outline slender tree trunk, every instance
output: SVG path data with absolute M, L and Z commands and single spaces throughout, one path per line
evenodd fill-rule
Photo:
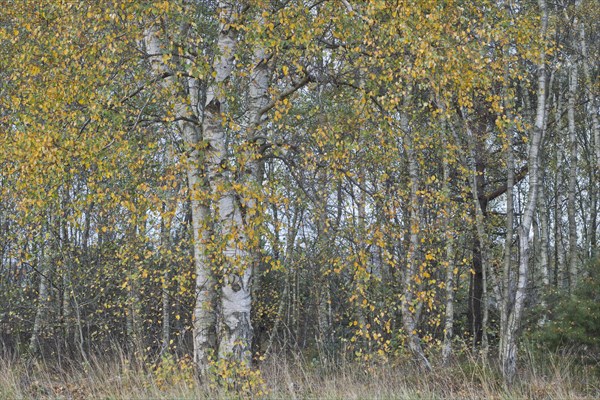
M 500 325 L 501 329 L 500 338 L 500 353 L 503 353 L 505 345 L 506 335 L 505 328 L 506 330 L 512 295 L 511 284 L 512 256 L 512 247 L 514 232 L 514 204 L 513 189 L 515 181 L 514 176 L 514 156 L 512 148 L 513 142 L 512 137 L 512 130 L 509 131 L 509 140 L 506 152 L 507 162 L 507 189 L 506 193 L 507 199 L 506 206 L 507 210 L 506 219 L 506 235 L 504 253 L 504 261 L 502 281 L 502 292 L 503 296 L 500 300 Z
M 40 340 L 39 336 L 46 319 L 49 297 L 49 282 L 50 266 L 49 259 L 46 258 L 43 245 L 39 258 L 40 262 L 38 264 L 40 279 L 38 288 L 37 307 L 32 332 L 29 343 L 29 353 L 33 355 L 38 353 L 40 350 Z
M 594 146 L 596 169 L 592 171 L 592 175 L 590 184 L 600 188 L 600 123 L 597 110 L 597 95 L 590 70 L 589 55 L 584 24 L 582 20 L 579 24 L 580 46 L 582 57 L 582 68 L 584 73 L 585 91 L 587 96 L 589 111 L 588 113 L 591 117 L 592 139 Z M 598 254 L 597 247 L 597 213 L 598 191 L 592 191 L 591 206 L 590 238 L 591 248 L 591 258 L 595 258 Z
M 142 344 L 143 343 L 142 326 L 142 311 L 140 295 L 140 288 L 139 265 L 141 258 L 137 259 L 130 254 L 127 263 L 128 272 L 127 281 L 128 285 L 126 317 L 126 329 L 129 355 L 135 357 L 140 356 L 144 348 Z M 139 241 L 138 236 L 138 221 L 130 223 L 133 225 L 129 227 L 127 234 L 130 248 L 134 248 Z M 135 221 L 136 217 L 131 214 L 131 220 Z
M 353 195 L 356 203 L 358 220 L 356 226 L 356 231 L 358 234 L 357 253 L 358 263 L 362 266 L 366 268 L 368 261 L 366 256 L 367 252 L 366 237 L 366 197 L 361 188 L 357 188 L 357 193 Z M 357 318 L 361 332 L 362 344 L 370 347 L 370 342 L 367 338 L 367 319 L 365 315 L 367 302 L 366 295 L 366 283 L 364 275 L 359 277 L 353 277 L 353 279 L 359 287 L 357 294 L 358 298 L 356 310 Z M 359 185 L 364 187 L 365 181 L 364 173 L 361 171 L 358 176 L 358 181 Z
M 567 290 L 567 282 L 564 263 L 564 255 L 562 239 L 563 213 L 562 209 L 563 199 L 563 191 L 560 186 L 561 178 L 561 170 L 564 169 L 560 155 L 559 144 L 557 139 L 555 146 L 554 153 L 554 164 L 556 165 L 553 177 L 554 184 L 553 203 L 553 228 L 554 250 L 554 275 L 553 277 L 555 289 L 562 290 Z M 563 96 L 559 93 L 555 94 L 554 111 L 555 121 L 554 119 L 555 132 L 562 132 L 562 120 L 561 116 L 563 112 Z
M 448 206 L 444 223 L 444 229 L 446 237 L 446 241 L 445 245 L 446 249 L 446 273 L 445 284 L 446 296 L 444 336 L 442 351 L 442 362 L 445 366 L 449 363 L 452 353 L 452 346 L 454 323 L 454 294 L 455 286 L 454 282 L 455 272 L 455 257 L 454 228 L 452 225 L 452 218 L 453 210 Z M 451 194 L 449 185 L 450 173 L 447 157 L 445 156 L 443 160 L 443 188 L 445 203 L 451 205 L 450 198 Z M 444 148 L 447 152 L 447 143 L 444 139 Z
M 575 107 L 577 84 L 577 65 L 573 64 L 570 69 L 569 78 L 569 86 L 567 110 L 568 120 L 568 127 L 570 146 L 569 153 L 569 171 L 567 201 L 567 212 L 569 227 L 569 251 L 568 274 L 569 290 L 572 292 L 576 285 L 577 275 L 577 224 L 575 216 L 576 187 L 577 175 L 577 141 L 575 121 Z
M 544 128 L 545 114 L 546 86 L 545 48 L 540 53 L 540 62 L 538 66 L 537 106 L 535 124 L 530 141 L 528 162 L 529 168 L 529 190 L 519 229 L 519 265 L 517 286 L 513 306 L 507 321 L 507 326 L 502 330 L 505 336 L 501 356 L 503 375 L 507 384 L 512 384 L 517 373 L 518 337 L 527 291 L 528 270 L 529 262 L 529 236 L 533 217 L 537 202 L 539 183 L 539 158 Z M 546 39 L 548 16 L 545 0 L 538 0 L 541 14 L 541 23 L 540 36 L 542 40 Z
M 478 344 L 482 344 L 484 356 L 487 352 L 487 321 L 488 317 L 487 300 L 487 273 L 488 269 L 487 254 L 488 240 L 485 225 L 485 215 L 487 207 L 487 200 L 484 193 L 484 165 L 478 156 L 481 152 L 481 146 L 463 115 L 463 119 L 467 133 L 469 144 L 469 166 L 471 173 L 470 181 L 471 193 L 475 210 L 475 236 L 473 240 L 473 272 L 471 276 L 471 282 L 469 312 L 473 339 L 472 346 L 474 351 Z
M 470 151 L 470 166 L 472 173 L 471 182 L 471 193 L 473 197 L 476 219 L 474 236 L 472 244 L 472 272 L 470 276 L 468 314 L 468 318 L 472 340 L 472 349 L 475 350 L 479 345 L 487 343 L 486 332 L 487 313 L 485 300 L 487 292 L 485 283 L 486 265 L 485 217 L 487 208 L 487 201 L 484 194 L 485 174 L 485 166 L 480 156 L 482 149 L 467 123 L 467 128 Z
M 162 270 L 162 283 L 161 287 L 162 295 L 162 317 L 161 352 L 168 352 L 170 344 L 170 327 L 171 323 L 170 318 L 170 303 L 171 303 L 169 290 L 170 288 L 170 268 L 171 270 L 170 259 L 168 253 L 170 246 L 171 215 L 166 215 L 166 208 L 163 202 L 163 215 L 161 221 L 161 246 Z
M 264 355 L 268 355 L 273 345 L 273 341 L 278 334 L 279 328 L 283 320 L 289 327 L 290 323 L 290 288 L 292 285 L 290 281 L 291 279 L 290 267 L 293 263 L 294 251 L 295 243 L 298 230 L 297 223 L 299 216 L 299 212 L 296 210 L 293 215 L 292 221 L 288 228 L 286 236 L 286 243 L 282 263 L 285 267 L 284 286 L 276 316 Z M 279 243 L 279 232 L 277 228 L 275 240 Z M 273 206 L 273 213 L 277 216 L 276 206 Z M 284 332 L 284 338 L 286 335 L 287 328 Z M 280 248 L 280 246 L 276 244 L 275 248 Z M 283 312 L 285 308 L 287 308 L 287 312 Z M 277 221 L 275 221 L 275 226 L 277 226 Z
M 543 311 L 543 314 L 539 321 L 539 325 L 543 325 L 548 321 L 547 307 L 547 303 L 546 299 L 549 293 L 550 287 L 549 262 L 548 254 L 549 252 L 549 234 L 547 206 L 545 196 L 545 191 L 543 187 L 540 186 L 539 199 L 540 206 L 538 210 L 538 218 L 540 222 L 540 251 L 541 255 L 540 260 L 540 267 L 542 275 L 542 282 L 541 299 L 540 304 Z
M 66 352 L 71 348 L 69 341 L 72 335 L 71 316 L 71 294 L 70 271 L 71 267 L 70 263 L 71 255 L 71 250 L 67 226 L 66 213 L 67 215 L 66 205 L 69 200 L 65 198 L 62 205 L 63 215 L 60 219 L 61 233 L 61 250 L 60 252 L 63 263 L 62 264 L 62 308 L 61 318 L 63 327 L 63 338 Z
M 402 311 L 402 319 L 403 327 L 407 336 L 409 349 L 417 359 L 419 364 L 427 370 L 431 370 L 431 366 L 423 351 L 420 339 L 417 332 L 416 312 L 414 290 L 415 292 L 415 278 L 418 271 L 418 261 L 417 256 L 419 244 L 419 222 L 420 224 L 418 197 L 417 193 L 419 184 L 418 161 L 412 138 L 412 134 L 407 115 L 402 112 L 401 119 L 401 127 L 405 135 L 407 143 L 407 152 L 410 183 L 409 220 L 409 247 L 407 257 L 407 266 L 403 274 L 404 294 L 404 298 L 401 305 Z
M 593 80 L 590 69 L 589 55 L 586 37 L 585 26 L 582 20 L 579 24 L 580 46 L 582 57 L 582 64 L 585 82 L 585 90 L 587 97 L 590 110 L 589 114 L 590 114 L 592 121 L 592 131 L 595 147 L 595 155 L 597 166 L 597 170 L 600 171 L 600 122 L 598 117 L 596 95 Z
M 139 285 L 138 278 L 134 276 L 133 272 L 137 267 L 136 263 L 132 263 L 134 264 L 129 266 L 127 301 L 126 322 L 127 344 L 127 350 L 130 357 L 140 355 L 138 352 L 144 348 L 139 344 L 142 339 L 141 334 L 140 308 Z

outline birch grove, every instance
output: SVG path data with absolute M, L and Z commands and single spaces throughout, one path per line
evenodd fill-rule
M 543 346 L 552 341 L 597 353 L 595 346 L 579 342 L 572 330 L 587 329 L 582 322 L 563 329 L 564 309 L 592 289 L 598 266 L 600 191 L 599 74 L 598 3 L 588 0 L 570 2 L 426 1 L 418 3 L 381 1 L 115 1 L 107 2 L 10 2 L 0 19 L 0 339 L 3 353 L 88 360 L 94 354 L 119 354 L 155 366 L 167 359 L 189 360 L 199 381 L 226 384 L 251 375 L 265 359 L 285 355 L 338 367 L 348 361 L 372 365 L 399 361 L 431 373 L 471 356 L 498 369 L 507 385 L 517 383 L 524 339 Z

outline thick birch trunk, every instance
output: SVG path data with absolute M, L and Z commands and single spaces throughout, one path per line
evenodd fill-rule
M 253 332 L 251 321 L 251 302 L 253 265 L 256 261 L 259 241 L 258 232 L 252 231 L 258 212 L 257 200 L 252 195 L 258 188 L 257 182 L 262 171 L 258 159 L 258 155 L 253 152 L 253 142 L 249 141 L 245 143 L 247 147 L 241 158 L 242 181 L 241 186 L 245 192 L 240 194 L 234 189 L 225 167 L 227 163 L 227 138 L 223 125 L 222 114 L 226 105 L 226 98 L 223 85 L 230 77 L 233 69 L 236 34 L 230 25 L 235 11 L 228 2 L 219 2 L 221 24 L 217 45 L 218 54 L 214 63 L 215 81 L 208 89 L 205 111 L 204 126 L 204 134 L 209 146 L 208 165 L 207 170 L 211 189 L 217 200 L 219 230 L 225 241 L 222 257 L 225 276 L 221 292 L 222 327 L 219 348 L 219 357 L 236 361 L 248 365 L 251 361 L 251 348 Z M 250 99 L 246 131 L 246 139 L 250 139 L 262 116 L 260 110 L 264 107 L 268 86 L 268 71 L 264 51 L 257 49 L 254 55 L 254 70 L 251 77 L 249 92 Z
M 238 238 L 232 242 L 227 243 L 225 253 L 226 260 L 235 261 L 234 267 L 228 271 L 229 276 L 222 288 L 221 303 L 223 322 L 223 330 L 219 350 L 220 358 L 232 355 L 234 360 L 249 365 L 251 361 L 251 348 L 253 332 L 251 321 L 252 280 L 254 270 L 260 259 L 260 248 L 259 227 L 256 223 L 260 213 L 257 197 L 260 193 L 262 178 L 262 161 L 256 152 L 254 137 L 262 121 L 262 110 L 268 102 L 269 72 L 267 56 L 262 48 L 258 47 L 254 52 L 253 63 L 254 67 L 249 85 L 249 101 L 243 160 L 242 186 L 246 193 L 237 196 L 232 192 L 222 198 L 219 205 L 223 227 L 229 227 L 228 234 L 235 230 Z
M 209 366 L 209 358 L 216 348 L 217 295 L 215 277 L 207 255 L 206 244 L 210 237 L 210 211 L 207 201 L 202 201 L 202 193 L 208 191 L 206 182 L 203 178 L 203 158 L 200 150 L 201 136 L 199 126 L 191 122 L 200 119 L 198 115 L 198 83 L 194 78 L 188 78 L 184 83 L 178 82 L 173 76 L 162 79 L 160 84 L 169 91 L 174 101 L 173 107 L 178 126 L 184 140 L 186 153 L 186 172 L 191 201 L 190 201 L 192 221 L 194 266 L 196 277 L 196 301 L 193 314 L 193 331 L 194 361 L 200 375 L 204 374 Z M 153 71 L 157 76 L 169 73 L 168 69 L 162 59 L 162 54 L 168 51 L 163 48 L 158 36 L 158 30 L 155 26 L 146 32 L 144 40 Z M 185 100 L 186 88 L 189 95 L 189 102 Z
M 204 110 L 203 129 L 204 139 L 208 144 L 207 155 L 205 160 L 207 177 L 216 207 L 215 214 L 215 234 L 226 238 L 227 244 L 223 254 L 226 262 L 231 261 L 235 264 L 235 257 L 243 259 L 246 254 L 237 254 L 235 243 L 235 232 L 231 232 L 232 228 L 241 223 L 241 215 L 239 209 L 236 205 L 234 195 L 228 186 L 225 169 L 227 152 L 226 147 L 227 143 L 222 117 L 227 101 L 224 86 L 229 79 L 233 69 L 235 41 L 235 33 L 229 24 L 233 18 L 233 9 L 227 2 L 219 2 L 219 17 L 221 21 L 217 43 L 217 52 L 213 66 L 215 77 L 213 82 L 208 88 Z M 221 295 L 227 298 L 221 300 L 221 313 L 225 307 L 229 315 L 223 318 L 226 325 L 235 324 L 250 325 L 249 315 L 244 315 L 245 311 L 250 308 L 249 286 L 238 278 L 229 283 L 230 277 L 226 277 L 228 289 L 223 289 Z M 200 359 L 206 356 L 200 349 L 208 334 L 216 324 L 216 318 L 202 322 L 197 319 L 197 327 L 195 327 L 195 341 L 199 350 L 195 355 Z M 234 344 L 222 339 L 219 345 L 218 354 L 220 358 L 225 354 L 224 348 Z M 198 276 L 197 285 L 214 285 L 207 274 L 203 277 Z M 200 316 L 204 313 L 201 309 L 207 305 L 209 301 L 204 301 L 204 306 L 199 303 L 203 300 L 199 294 L 195 312 Z M 249 348 L 250 343 L 242 342 L 239 357 Z M 224 269 L 224 265 L 216 266 L 220 273 Z M 232 303 L 238 307 L 233 308 L 228 306 Z M 230 349 L 227 353 L 232 353 L 234 349 Z

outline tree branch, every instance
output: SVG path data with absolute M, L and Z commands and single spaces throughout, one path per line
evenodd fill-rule
M 308 83 L 311 79 L 309 75 L 307 74 L 298 82 L 289 87 L 278 95 L 278 96 L 269 103 L 259 110 L 257 114 L 257 120 L 260 121 L 261 116 L 269 111 L 280 101 L 288 97 L 294 93 Z M 260 125 L 260 122 L 257 122 L 256 125 Z
M 484 200 L 488 202 L 497 198 L 506 192 L 508 188 L 506 182 L 504 184 L 498 187 L 494 190 L 488 193 L 486 193 L 480 196 L 480 200 Z M 527 176 L 528 172 L 528 167 L 526 164 L 515 176 L 514 184 L 516 184 L 523 180 Z

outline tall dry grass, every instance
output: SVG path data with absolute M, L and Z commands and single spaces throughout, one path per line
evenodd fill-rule
M 575 357 L 526 351 L 522 360 L 518 382 L 509 388 L 503 385 L 497 366 L 472 358 L 464 358 L 447 367 L 438 366 L 431 372 L 423 372 L 408 361 L 383 364 L 362 365 L 355 363 L 339 366 L 293 361 L 281 357 L 263 363 L 260 368 L 264 386 L 252 386 L 253 390 L 266 389 L 266 394 L 258 396 L 245 389 L 240 392 L 231 384 L 228 391 L 216 382 L 200 384 L 192 378 L 189 364 L 171 361 L 167 366 L 142 367 L 121 355 L 110 360 L 92 358 L 85 363 L 63 363 L 61 367 L 46 361 L 35 361 L 5 357 L 0 362 L 0 399 L 218 399 L 241 398 L 304 399 L 591 399 L 600 398 L 600 382 L 598 366 L 582 366 Z

